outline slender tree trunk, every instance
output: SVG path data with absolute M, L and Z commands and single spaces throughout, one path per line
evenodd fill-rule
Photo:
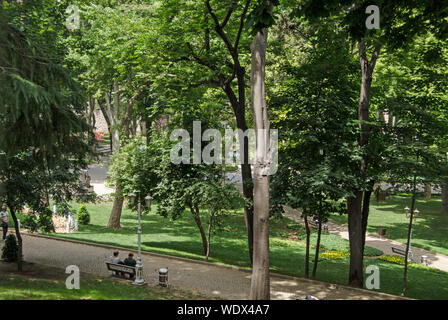
M 413 187 L 412 200 L 411 205 L 410 216 L 410 220 L 408 228 L 407 243 L 406 242 L 405 262 L 404 268 L 403 283 L 403 287 L 402 296 L 405 296 L 407 289 L 407 276 L 408 264 L 408 260 L 410 245 L 411 236 L 413 219 L 414 215 L 415 206 L 416 192 L 416 177 L 414 174 Z
M 210 213 L 209 226 L 208 225 L 207 243 L 206 260 L 207 262 L 208 260 L 208 259 L 210 255 L 211 237 L 212 229 L 213 231 L 214 217 L 214 213 L 212 210 Z
M 151 141 L 152 124 L 152 121 L 148 120 L 146 122 L 146 142 L 147 146 L 149 146 Z
M 312 274 L 312 275 L 313 280 L 316 276 L 317 269 L 319 257 L 320 246 L 321 238 L 322 227 L 322 223 L 319 219 L 318 228 L 318 232 L 315 251 L 315 256 Z
M 15 212 L 15 208 L 13 206 L 7 205 L 10 209 L 11 215 L 14 222 L 15 227 L 15 231 L 18 244 L 18 251 L 17 270 L 22 273 L 23 267 L 23 242 L 20 231 L 18 220 Z
M 306 215 L 304 211 L 304 219 L 306 235 L 306 246 L 305 265 L 305 277 L 308 278 L 309 278 L 309 264 L 310 246 L 310 229 L 308 221 L 308 218 L 307 213 Z
M 362 210 L 363 196 L 363 192 L 356 188 L 353 191 L 354 197 L 348 199 L 348 223 L 350 247 L 350 260 L 349 285 L 361 288 L 363 287 L 363 239 L 365 236 L 362 225 L 363 214 Z M 366 44 L 363 42 L 359 42 L 358 47 L 362 77 L 360 96 L 358 108 L 358 120 L 360 120 L 360 133 L 358 139 L 358 144 L 361 148 L 365 148 L 368 144 L 369 140 L 369 126 L 365 122 L 369 121 L 369 111 L 371 86 L 374 68 L 380 52 L 381 46 L 376 46 L 370 61 L 368 59 L 366 55 Z M 360 163 L 359 170 L 360 177 L 366 179 L 367 163 L 367 154 L 364 154 Z
M 269 252 L 269 172 L 271 163 L 270 148 L 270 124 L 266 104 L 265 81 L 265 68 L 267 37 L 267 28 L 260 32 L 255 35 L 251 47 L 252 64 L 251 62 L 251 81 L 252 103 L 254 118 L 254 124 L 256 141 L 255 152 L 254 179 L 253 178 L 254 187 L 253 191 L 254 197 L 254 209 L 253 226 L 254 238 L 253 265 L 251 283 L 251 291 L 250 298 L 253 300 L 270 300 Z
M 448 178 L 446 178 L 443 180 L 442 189 L 442 212 L 444 215 L 448 215 Z
M 200 232 L 201 237 L 203 245 L 204 255 L 207 257 L 208 244 L 206 235 L 204 231 L 200 217 L 199 207 L 196 205 L 193 207 L 191 204 L 190 206 L 190 210 L 197 226 Z

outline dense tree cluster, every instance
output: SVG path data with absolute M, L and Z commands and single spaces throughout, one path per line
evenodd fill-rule
M 249 162 L 249 138 L 241 139 L 239 154 L 246 160 L 239 164 L 242 181 L 242 196 L 250 260 L 253 267 L 251 299 L 269 299 L 269 220 L 280 216 L 285 206 L 301 210 L 308 231 L 307 258 L 310 250 L 308 221 L 318 220 L 319 232 L 331 213 L 347 214 L 350 240 L 349 284 L 362 288 L 364 247 L 371 197 L 380 182 L 411 186 L 413 214 L 417 184 L 439 184 L 443 186 L 443 212 L 448 215 L 448 41 L 448 5 L 447 1 L 395 0 L 375 1 L 380 11 L 380 29 L 366 28 L 366 9 L 371 1 L 330 1 L 206 0 L 202 1 L 158 0 L 38 1 L 0 1 L 0 179 L 2 183 L 2 198 L 13 213 L 26 204 L 37 210 L 48 208 L 50 194 L 59 202 L 69 201 L 76 190 L 78 173 L 91 159 L 95 110 L 101 110 L 107 123 L 113 152 L 109 183 L 115 188 L 114 204 L 107 227 L 118 230 L 126 193 L 135 192 L 142 198 L 150 193 L 158 204 L 158 213 L 172 219 L 188 211 L 197 225 L 207 259 L 211 253 L 211 236 L 221 216 L 238 205 L 239 192 L 225 181 L 226 164 L 173 164 L 169 154 L 176 142 L 169 139 L 172 129 L 182 128 L 192 133 L 193 121 L 202 121 L 202 133 L 207 129 L 241 129 L 278 129 L 278 171 L 272 176 L 265 174 L 272 164 L 269 135 L 256 135 L 253 164 Z M 76 29 L 67 28 L 67 20 L 75 12 L 80 22 Z M 316 275 L 320 240 L 318 236 L 312 276 Z M 202 140 L 199 147 L 203 151 L 208 144 Z M 304 269 L 309 277 L 308 257 Z M 17 229 L 19 248 L 22 240 Z M 188 145 L 193 148 L 195 143 L 193 138 Z

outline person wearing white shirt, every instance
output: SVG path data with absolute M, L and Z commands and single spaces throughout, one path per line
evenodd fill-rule
M 6 206 L 2 206 L 2 209 L 0 213 L 0 217 L 1 225 L 3 229 L 3 240 L 5 240 L 7 235 L 9 218 L 9 214 L 8 214 Z
M 109 260 L 110 260 L 111 263 L 119 264 L 123 264 L 122 263 L 119 257 L 119 253 L 120 252 L 116 251 L 114 253 L 113 251 L 113 256 L 111 256 Z

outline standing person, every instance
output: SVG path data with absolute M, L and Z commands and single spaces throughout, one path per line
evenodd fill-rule
M 9 214 L 8 214 L 6 206 L 3 205 L 0 214 L 0 218 L 1 224 L 3 231 L 3 240 L 5 240 L 7 235 L 9 218 Z

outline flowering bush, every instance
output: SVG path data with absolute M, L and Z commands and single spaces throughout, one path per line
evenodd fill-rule
M 346 257 L 350 256 L 350 253 L 342 251 L 330 250 L 328 250 L 324 252 L 319 254 L 319 259 L 327 260 L 336 259 L 342 259 Z
M 378 259 L 393 263 L 403 265 L 405 264 L 405 260 L 404 257 L 397 256 L 393 255 L 384 255 L 378 258 Z

